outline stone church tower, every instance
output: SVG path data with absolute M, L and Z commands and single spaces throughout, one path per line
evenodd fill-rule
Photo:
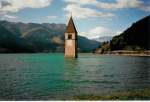
M 79 57 L 77 55 L 78 52 L 77 51 L 77 31 L 74 23 L 73 20 L 72 16 L 71 16 L 66 30 L 65 35 L 65 57 L 75 58 Z

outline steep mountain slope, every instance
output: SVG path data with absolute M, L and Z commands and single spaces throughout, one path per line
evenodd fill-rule
M 150 16 L 148 16 L 144 18 L 135 23 L 129 28 L 122 33 L 121 35 L 117 36 L 114 37 L 110 43 L 111 49 L 112 50 L 150 50 Z
M 29 50 L 26 44 L 28 44 L 23 40 L 25 39 L 22 39 L 18 36 L 11 32 L 0 24 L 0 52 L 15 52 L 13 53 L 22 52 L 31 52 L 31 50 Z

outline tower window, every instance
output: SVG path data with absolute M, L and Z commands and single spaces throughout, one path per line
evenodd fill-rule
M 68 39 L 72 39 L 72 34 L 68 34 Z

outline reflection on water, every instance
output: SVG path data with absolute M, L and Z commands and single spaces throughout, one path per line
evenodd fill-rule
M 4 54 L 6 55 L 1 54 L 0 57 L 0 99 L 13 100 L 37 100 L 42 99 L 40 100 L 57 99 L 69 99 L 75 95 L 84 94 L 93 94 L 97 95 L 104 94 L 109 94 L 115 92 L 120 92 L 132 90 L 138 90 L 146 88 L 150 89 L 150 57 L 141 57 L 119 56 L 107 56 L 88 54 L 80 54 L 79 59 L 65 59 L 62 54 Z

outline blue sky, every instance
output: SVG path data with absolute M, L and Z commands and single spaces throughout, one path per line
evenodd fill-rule
M 116 35 L 120 33 L 129 27 L 135 22 L 144 17 L 150 14 L 150 0 L 0 0 L 0 19 L 3 20 L 15 21 L 17 22 L 19 21 L 27 23 L 31 22 L 38 23 L 63 23 L 67 24 L 68 22 L 69 17 L 72 13 L 78 31 L 80 36 L 81 35 L 87 37 L 91 39 L 103 36 L 112 36 Z

